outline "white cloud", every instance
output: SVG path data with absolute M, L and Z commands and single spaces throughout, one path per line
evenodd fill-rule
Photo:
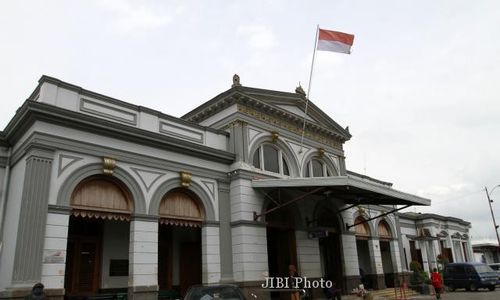
M 98 0 L 97 4 L 104 9 L 109 11 L 115 15 L 114 25 L 119 31 L 128 32 L 135 30 L 154 29 L 163 27 L 172 22 L 172 16 L 142 5 L 133 4 L 124 0 Z
M 268 28 L 264 26 L 256 25 L 251 25 L 249 26 L 242 26 L 238 27 L 237 32 L 238 34 L 247 38 L 247 42 L 249 46 L 255 49 L 269 49 L 275 46 L 275 37 L 272 31 Z
M 469 183 L 452 183 L 448 185 L 432 185 L 418 191 L 418 194 L 423 196 L 432 198 L 436 197 L 443 198 L 463 198 L 465 194 L 469 194 L 472 192 L 477 193 L 478 188 L 473 185 Z

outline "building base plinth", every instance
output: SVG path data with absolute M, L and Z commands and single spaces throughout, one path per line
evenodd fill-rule
M 345 292 L 343 289 L 342 293 L 345 294 L 349 294 L 354 288 L 358 288 L 361 283 L 361 277 L 359 276 L 344 276 L 344 282 Z
M 128 292 L 128 299 L 135 300 L 157 300 L 158 298 L 158 288 L 157 284 L 152 286 L 139 286 L 129 287 Z
M 10 289 L 0 292 L 0 300 L 9 299 L 23 299 L 27 296 L 31 295 L 31 288 L 27 288 L 23 287 L 24 288 L 16 288 Z M 44 289 L 46 295 L 48 300 L 63 300 L 64 298 L 65 290 L 63 289 Z

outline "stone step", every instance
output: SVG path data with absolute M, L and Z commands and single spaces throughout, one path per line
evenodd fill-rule
M 397 289 L 397 295 L 394 288 L 389 288 L 387 289 L 379 290 L 370 292 L 371 296 L 375 299 L 388 299 L 393 300 L 402 298 L 401 291 L 400 289 Z M 413 290 L 409 289 L 404 289 L 404 294 L 407 299 L 416 296 L 421 295 L 417 292 Z

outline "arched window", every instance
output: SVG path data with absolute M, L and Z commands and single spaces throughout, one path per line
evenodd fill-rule
M 392 239 L 392 234 L 389 226 L 386 221 L 383 220 L 379 222 L 378 229 L 378 233 L 380 238 L 383 239 Z
M 193 194 L 187 191 L 180 189 L 176 189 L 169 192 L 162 198 L 159 209 L 160 223 L 179 226 L 200 227 L 202 222 L 204 219 L 204 213 L 198 202 L 197 197 Z
M 306 164 L 305 169 L 305 177 L 327 177 L 334 176 L 335 173 L 332 170 L 324 161 L 318 158 L 313 158 Z
M 355 220 L 355 222 L 353 223 L 357 224 L 355 227 L 356 237 L 359 238 L 368 238 L 370 235 L 370 229 L 368 224 L 362 216 L 358 216 Z
M 129 190 L 120 182 L 112 178 L 101 176 L 92 176 L 79 183 L 72 194 L 70 202 L 72 209 L 72 215 L 80 217 L 99 218 L 113 220 L 128 220 L 133 210 L 133 201 Z
M 282 150 L 273 145 L 269 144 L 263 144 L 256 149 L 253 158 L 253 165 L 257 168 L 267 171 L 289 176 L 290 173 L 287 161 L 284 154 Z

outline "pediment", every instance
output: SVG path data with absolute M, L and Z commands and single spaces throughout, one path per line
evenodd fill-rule
M 211 117 L 228 107 L 234 104 L 238 104 L 238 111 L 249 114 L 251 117 L 277 120 L 282 120 L 290 122 L 291 126 L 296 126 L 303 123 L 306 104 L 306 97 L 300 94 L 238 86 L 234 87 L 191 111 L 182 117 L 182 118 L 192 122 L 199 123 L 206 119 Z M 308 106 L 306 120 L 307 129 L 334 137 L 342 142 L 349 140 L 351 136 L 347 128 L 343 128 L 320 109 L 310 100 Z

